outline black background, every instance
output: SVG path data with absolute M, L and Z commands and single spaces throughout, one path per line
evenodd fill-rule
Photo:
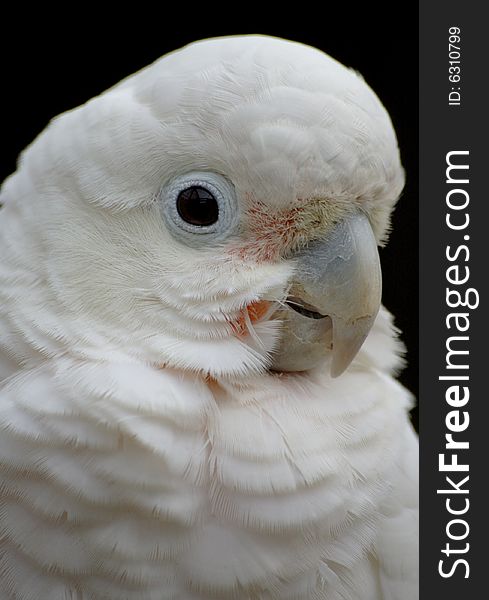
M 418 44 L 418 8 L 414 3 L 408 12 L 396 12 L 396 18 L 375 8 L 361 13 L 355 5 L 333 13 L 330 8 L 322 14 L 312 16 L 307 26 L 259 26 L 260 18 L 253 19 L 250 26 L 218 25 L 214 17 L 188 23 L 192 10 L 165 19 L 149 14 L 141 21 L 135 20 L 123 27 L 115 23 L 81 25 L 74 16 L 67 22 L 41 23 L 30 31 L 23 29 L 13 42 L 4 36 L 1 43 L 2 73 L 0 181 L 14 170 L 17 155 L 46 125 L 52 117 L 82 103 L 168 52 L 197 39 L 222 35 L 257 33 L 274 35 L 316 46 L 361 73 L 383 102 L 391 116 L 397 133 L 403 162 L 407 176 L 407 185 L 394 213 L 392 234 L 387 248 L 381 251 L 384 283 L 383 302 L 394 315 L 408 349 L 407 366 L 399 378 L 417 397 L 418 389 L 418 82 L 417 66 Z M 417 426 L 417 411 L 413 412 L 413 420 Z

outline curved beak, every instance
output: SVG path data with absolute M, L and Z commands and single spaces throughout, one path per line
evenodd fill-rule
M 338 223 L 325 239 L 316 240 L 296 256 L 296 273 L 292 280 L 286 307 L 278 317 L 284 320 L 284 334 L 271 367 L 278 370 L 297 371 L 312 368 L 331 351 L 331 376 L 336 377 L 341 375 L 353 360 L 366 338 L 376 318 L 381 303 L 381 270 L 376 241 L 367 216 L 361 212 L 357 212 Z

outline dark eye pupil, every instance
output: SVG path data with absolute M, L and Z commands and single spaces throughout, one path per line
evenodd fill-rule
M 193 186 L 179 192 L 176 205 L 178 213 L 183 220 L 190 224 L 200 226 L 208 226 L 213 224 L 218 220 L 219 212 L 218 204 L 214 196 L 205 188 L 198 186 Z

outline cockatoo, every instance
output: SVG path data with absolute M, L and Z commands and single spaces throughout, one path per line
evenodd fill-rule
M 267 36 L 241 36 L 200 41 L 166 56 L 75 110 L 57 117 L 21 156 L 17 171 L 2 185 L 0 221 L 0 600 L 279 600 L 306 599 L 413 600 L 417 595 L 417 439 L 409 422 L 410 394 L 394 379 L 403 352 L 389 314 L 381 305 L 381 276 L 377 247 L 386 240 L 390 214 L 405 182 L 395 134 L 386 109 L 361 77 L 315 48 Z

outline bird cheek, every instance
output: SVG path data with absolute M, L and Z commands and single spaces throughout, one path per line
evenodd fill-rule
M 293 243 L 297 235 L 297 220 L 303 212 L 305 204 L 303 200 L 298 199 L 295 207 L 284 210 L 271 210 L 264 202 L 248 197 L 248 205 L 245 218 L 245 230 L 239 244 L 232 250 L 234 254 L 244 260 L 251 260 L 255 262 L 273 262 L 279 260 Z
M 272 262 L 279 260 L 283 253 L 284 247 L 282 240 L 273 235 L 251 239 L 250 240 L 231 250 L 233 256 L 247 262 L 251 261 L 255 263 Z

